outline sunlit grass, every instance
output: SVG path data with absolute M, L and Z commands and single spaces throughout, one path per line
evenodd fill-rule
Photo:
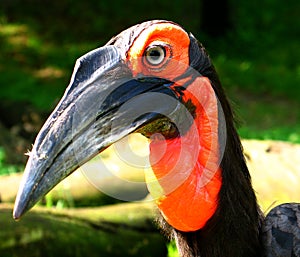
M 279 142 L 249 140 L 251 141 L 243 141 L 244 148 L 246 153 L 249 158 L 247 162 L 251 175 L 253 184 L 259 204 L 266 213 L 272 208 L 282 203 L 293 202 L 300 202 L 300 158 L 299 160 L 300 152 L 300 145 L 291 145 Z
M 168 257 L 179 257 L 178 251 L 176 245 L 174 241 L 172 241 L 167 244 L 168 253 Z
M 291 201 L 300 202 L 300 158 L 300 145 L 287 144 L 283 142 L 250 140 L 242 140 L 247 158 L 247 163 L 252 177 L 253 185 L 257 195 L 259 204 L 266 213 L 272 206 Z M 105 163 L 109 168 L 111 164 L 115 165 L 113 169 L 117 169 L 117 174 L 112 170 L 113 174 L 122 178 L 133 181 L 139 178 L 143 181 L 145 169 L 144 167 L 137 168 L 135 163 L 130 162 L 132 161 L 130 154 L 128 160 L 124 154 L 120 159 L 120 154 L 113 145 L 109 150 L 102 153 Z M 133 153 L 145 152 L 146 161 L 148 160 L 147 156 L 148 142 L 145 138 L 138 134 L 134 134 L 127 138 L 121 143 L 125 150 L 130 147 Z

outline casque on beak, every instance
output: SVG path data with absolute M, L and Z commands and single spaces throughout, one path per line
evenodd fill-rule
M 119 48 L 113 45 L 107 45 L 86 54 L 77 60 L 70 83 L 63 97 L 40 131 L 34 143 L 16 199 L 13 217 L 17 220 L 27 211 L 42 197 L 61 181 L 79 167 L 113 143 L 146 124 L 158 118 L 163 114 L 168 115 L 177 108 L 177 96 L 170 88 L 171 82 L 164 79 L 152 77 L 133 77 L 132 73 L 123 59 Z M 166 105 L 162 99 L 163 95 L 175 100 Z

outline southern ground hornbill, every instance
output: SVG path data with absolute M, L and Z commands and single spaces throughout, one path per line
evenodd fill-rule
M 43 196 L 68 175 L 107 147 L 130 133 L 137 132 L 141 133 L 150 139 L 150 161 L 153 173 L 146 175 L 147 185 L 160 211 L 159 223 L 167 235 L 175 240 L 181 256 L 222 257 L 294 256 L 300 256 L 300 207 L 296 204 L 283 205 L 275 208 L 265 220 L 258 206 L 238 135 L 234 125 L 232 110 L 225 96 L 215 70 L 204 48 L 192 35 L 187 33 L 178 25 L 172 22 L 156 20 L 136 25 L 115 36 L 103 47 L 93 50 L 77 60 L 69 85 L 62 99 L 42 128 L 37 137 L 29 158 L 18 194 L 13 215 L 17 219 L 28 210 Z

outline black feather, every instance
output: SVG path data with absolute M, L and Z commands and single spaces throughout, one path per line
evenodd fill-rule
M 300 257 L 300 204 L 284 204 L 274 208 L 265 219 L 257 203 L 255 193 L 252 187 L 250 175 L 246 164 L 240 139 L 235 128 L 234 115 L 229 103 L 226 97 L 217 74 L 204 47 L 190 34 L 190 64 L 191 68 L 196 69 L 201 75 L 209 78 L 216 95 L 220 102 L 220 107 L 225 115 L 225 127 L 219 120 L 219 137 L 223 137 L 222 133 L 226 133 L 226 145 L 224 155 L 221 163 L 223 183 L 219 195 L 218 209 L 211 219 L 208 221 L 204 228 L 194 232 L 182 232 L 175 229 L 168 225 L 161 216 L 158 220 L 162 228 L 171 238 L 175 239 L 179 252 L 180 256 L 185 257 L 296 257 Z
M 161 219 L 160 220 L 161 227 L 170 237 L 175 239 L 179 252 L 182 257 L 247 257 L 259 257 L 262 253 L 262 247 L 260 235 L 260 231 L 263 218 L 262 214 L 257 204 L 256 197 L 251 184 L 250 175 L 244 159 L 242 146 L 234 124 L 234 119 L 232 110 L 222 88 L 221 83 L 213 66 L 203 46 L 190 34 L 191 43 L 190 46 L 190 66 L 198 71 L 201 75 L 209 78 L 216 94 L 220 102 L 220 105 L 225 115 L 226 130 L 221 122 L 219 122 L 219 134 L 226 133 L 226 145 L 224 155 L 221 163 L 223 183 L 219 195 L 219 201 L 217 211 L 207 223 L 204 228 L 194 232 L 182 232 L 174 229 Z
M 294 203 L 288 204 L 283 204 L 276 207 L 271 210 L 267 216 L 264 223 L 263 230 L 263 241 L 265 245 L 265 257 L 300 257 L 300 204 Z

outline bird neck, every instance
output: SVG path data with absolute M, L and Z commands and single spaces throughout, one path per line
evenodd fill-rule
M 151 136 L 150 153 L 150 159 L 153 175 L 146 174 L 147 184 L 150 192 L 154 197 L 159 208 L 162 214 L 168 223 L 175 228 L 181 231 L 195 231 L 204 227 L 208 220 L 212 217 L 216 210 L 218 205 L 218 197 L 222 182 L 219 153 L 218 126 L 218 114 L 217 99 L 208 79 L 203 77 L 198 77 L 188 88 L 184 93 L 183 102 L 191 101 L 196 106 L 195 113 L 193 113 L 193 121 L 186 132 L 177 137 L 163 140 L 158 136 Z
M 227 143 L 223 159 L 221 164 L 222 174 L 222 185 L 218 197 L 218 206 L 213 216 L 209 219 L 204 227 L 196 231 L 185 232 L 174 229 L 161 219 L 161 226 L 164 230 L 171 238 L 175 239 L 178 250 L 181 257 L 261 257 L 263 251 L 261 233 L 261 225 L 263 220 L 263 216 L 258 208 L 255 195 L 251 185 L 250 177 L 242 155 L 240 141 L 235 137 L 228 137 Z
M 234 125 L 232 111 L 218 80 L 217 76 L 212 82 L 203 78 L 198 78 L 198 87 L 201 92 L 193 91 L 192 101 L 196 103 L 200 98 L 200 105 L 196 105 L 196 113 L 193 125 L 196 130 L 190 129 L 184 136 L 164 141 L 155 139 L 151 142 L 150 155 L 154 175 L 160 187 L 160 193 L 156 199 L 164 220 L 161 226 L 166 233 L 175 239 L 181 257 L 260 257 L 262 250 L 260 234 L 262 218 L 251 183 L 251 179 L 244 158 L 241 143 Z M 181 181 L 179 174 L 187 178 L 180 186 L 168 190 L 162 179 L 165 175 L 172 186 L 173 181 Z M 209 182 L 204 187 L 201 179 L 208 174 Z M 219 143 L 223 133 L 227 136 L 225 145 Z M 224 120 L 220 122 L 220 112 L 225 114 Z M 171 167 L 176 167 L 174 172 L 168 173 Z M 222 146 L 224 147 L 222 156 L 220 156 Z M 193 144 L 199 140 L 199 145 Z M 198 99 L 193 99 L 194 95 Z

